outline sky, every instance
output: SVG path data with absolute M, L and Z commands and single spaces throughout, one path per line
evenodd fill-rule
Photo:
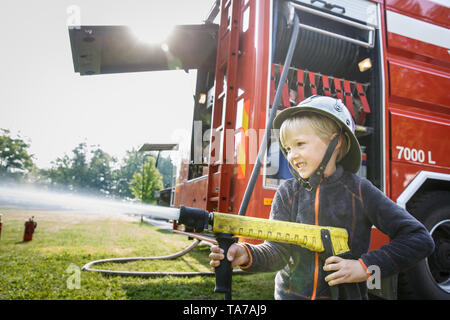
M 139 30 L 158 30 L 157 34 L 164 33 L 171 24 L 201 24 L 206 18 L 213 0 L 161 0 L 43 0 L 39 1 L 1 0 L 0 5 L 0 22 L 2 43 L 0 53 L 0 128 L 9 129 L 13 135 L 18 133 L 30 143 L 29 152 L 34 155 L 34 162 L 40 168 L 51 168 L 51 161 L 70 153 L 81 141 L 91 145 L 99 145 L 105 152 L 120 159 L 125 155 L 125 151 L 140 147 L 145 143 L 169 143 L 178 142 L 190 135 L 192 124 L 193 96 L 195 91 L 195 69 L 188 72 L 177 71 L 140 72 L 104 75 L 82 76 L 74 72 L 68 30 L 68 25 L 80 20 L 81 25 L 130 25 Z

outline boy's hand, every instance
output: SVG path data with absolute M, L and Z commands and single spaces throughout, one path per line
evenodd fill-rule
M 241 265 L 248 264 L 249 258 L 247 251 L 242 245 L 238 244 L 232 244 L 228 250 L 227 258 L 232 264 L 233 268 Z M 213 246 L 210 248 L 211 252 L 209 256 L 210 260 L 210 264 L 214 272 L 216 267 L 220 266 L 220 260 L 224 259 L 224 251 L 217 246 Z
M 337 271 L 328 275 L 325 279 L 331 287 L 332 286 L 344 283 L 352 283 L 366 281 L 368 278 L 368 276 L 360 262 L 357 260 L 345 259 L 335 256 L 331 256 L 325 260 L 325 264 L 323 268 L 324 271 Z

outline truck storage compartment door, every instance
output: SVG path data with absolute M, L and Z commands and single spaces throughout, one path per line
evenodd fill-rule
M 217 45 L 217 34 L 218 26 L 214 24 L 204 24 L 202 25 L 179 25 L 174 27 L 166 42 L 153 44 L 140 41 L 133 32 L 132 28 L 125 26 L 75 26 L 69 27 L 69 32 L 74 68 L 81 75 L 86 75 L 131 72 L 184 69 L 215 68 L 215 60 Z

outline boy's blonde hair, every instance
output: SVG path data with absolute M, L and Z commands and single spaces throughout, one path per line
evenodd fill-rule
M 283 122 L 280 128 L 280 141 L 283 147 L 284 147 L 286 139 L 287 131 L 296 128 L 307 125 L 314 130 L 318 137 L 327 144 L 331 141 L 333 134 L 341 134 L 341 127 L 336 122 L 329 118 L 313 112 L 303 112 L 298 115 L 287 119 Z M 346 133 L 343 133 L 341 141 L 341 145 L 338 151 L 336 162 L 341 161 L 348 152 L 350 148 L 349 138 Z

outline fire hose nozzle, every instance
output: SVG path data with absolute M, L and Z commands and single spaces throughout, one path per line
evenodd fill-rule
M 207 211 L 202 209 L 180 206 L 180 213 L 178 221 L 179 225 L 180 223 L 193 228 L 195 232 L 201 232 L 207 229 L 212 222 L 213 217 L 211 213 Z

